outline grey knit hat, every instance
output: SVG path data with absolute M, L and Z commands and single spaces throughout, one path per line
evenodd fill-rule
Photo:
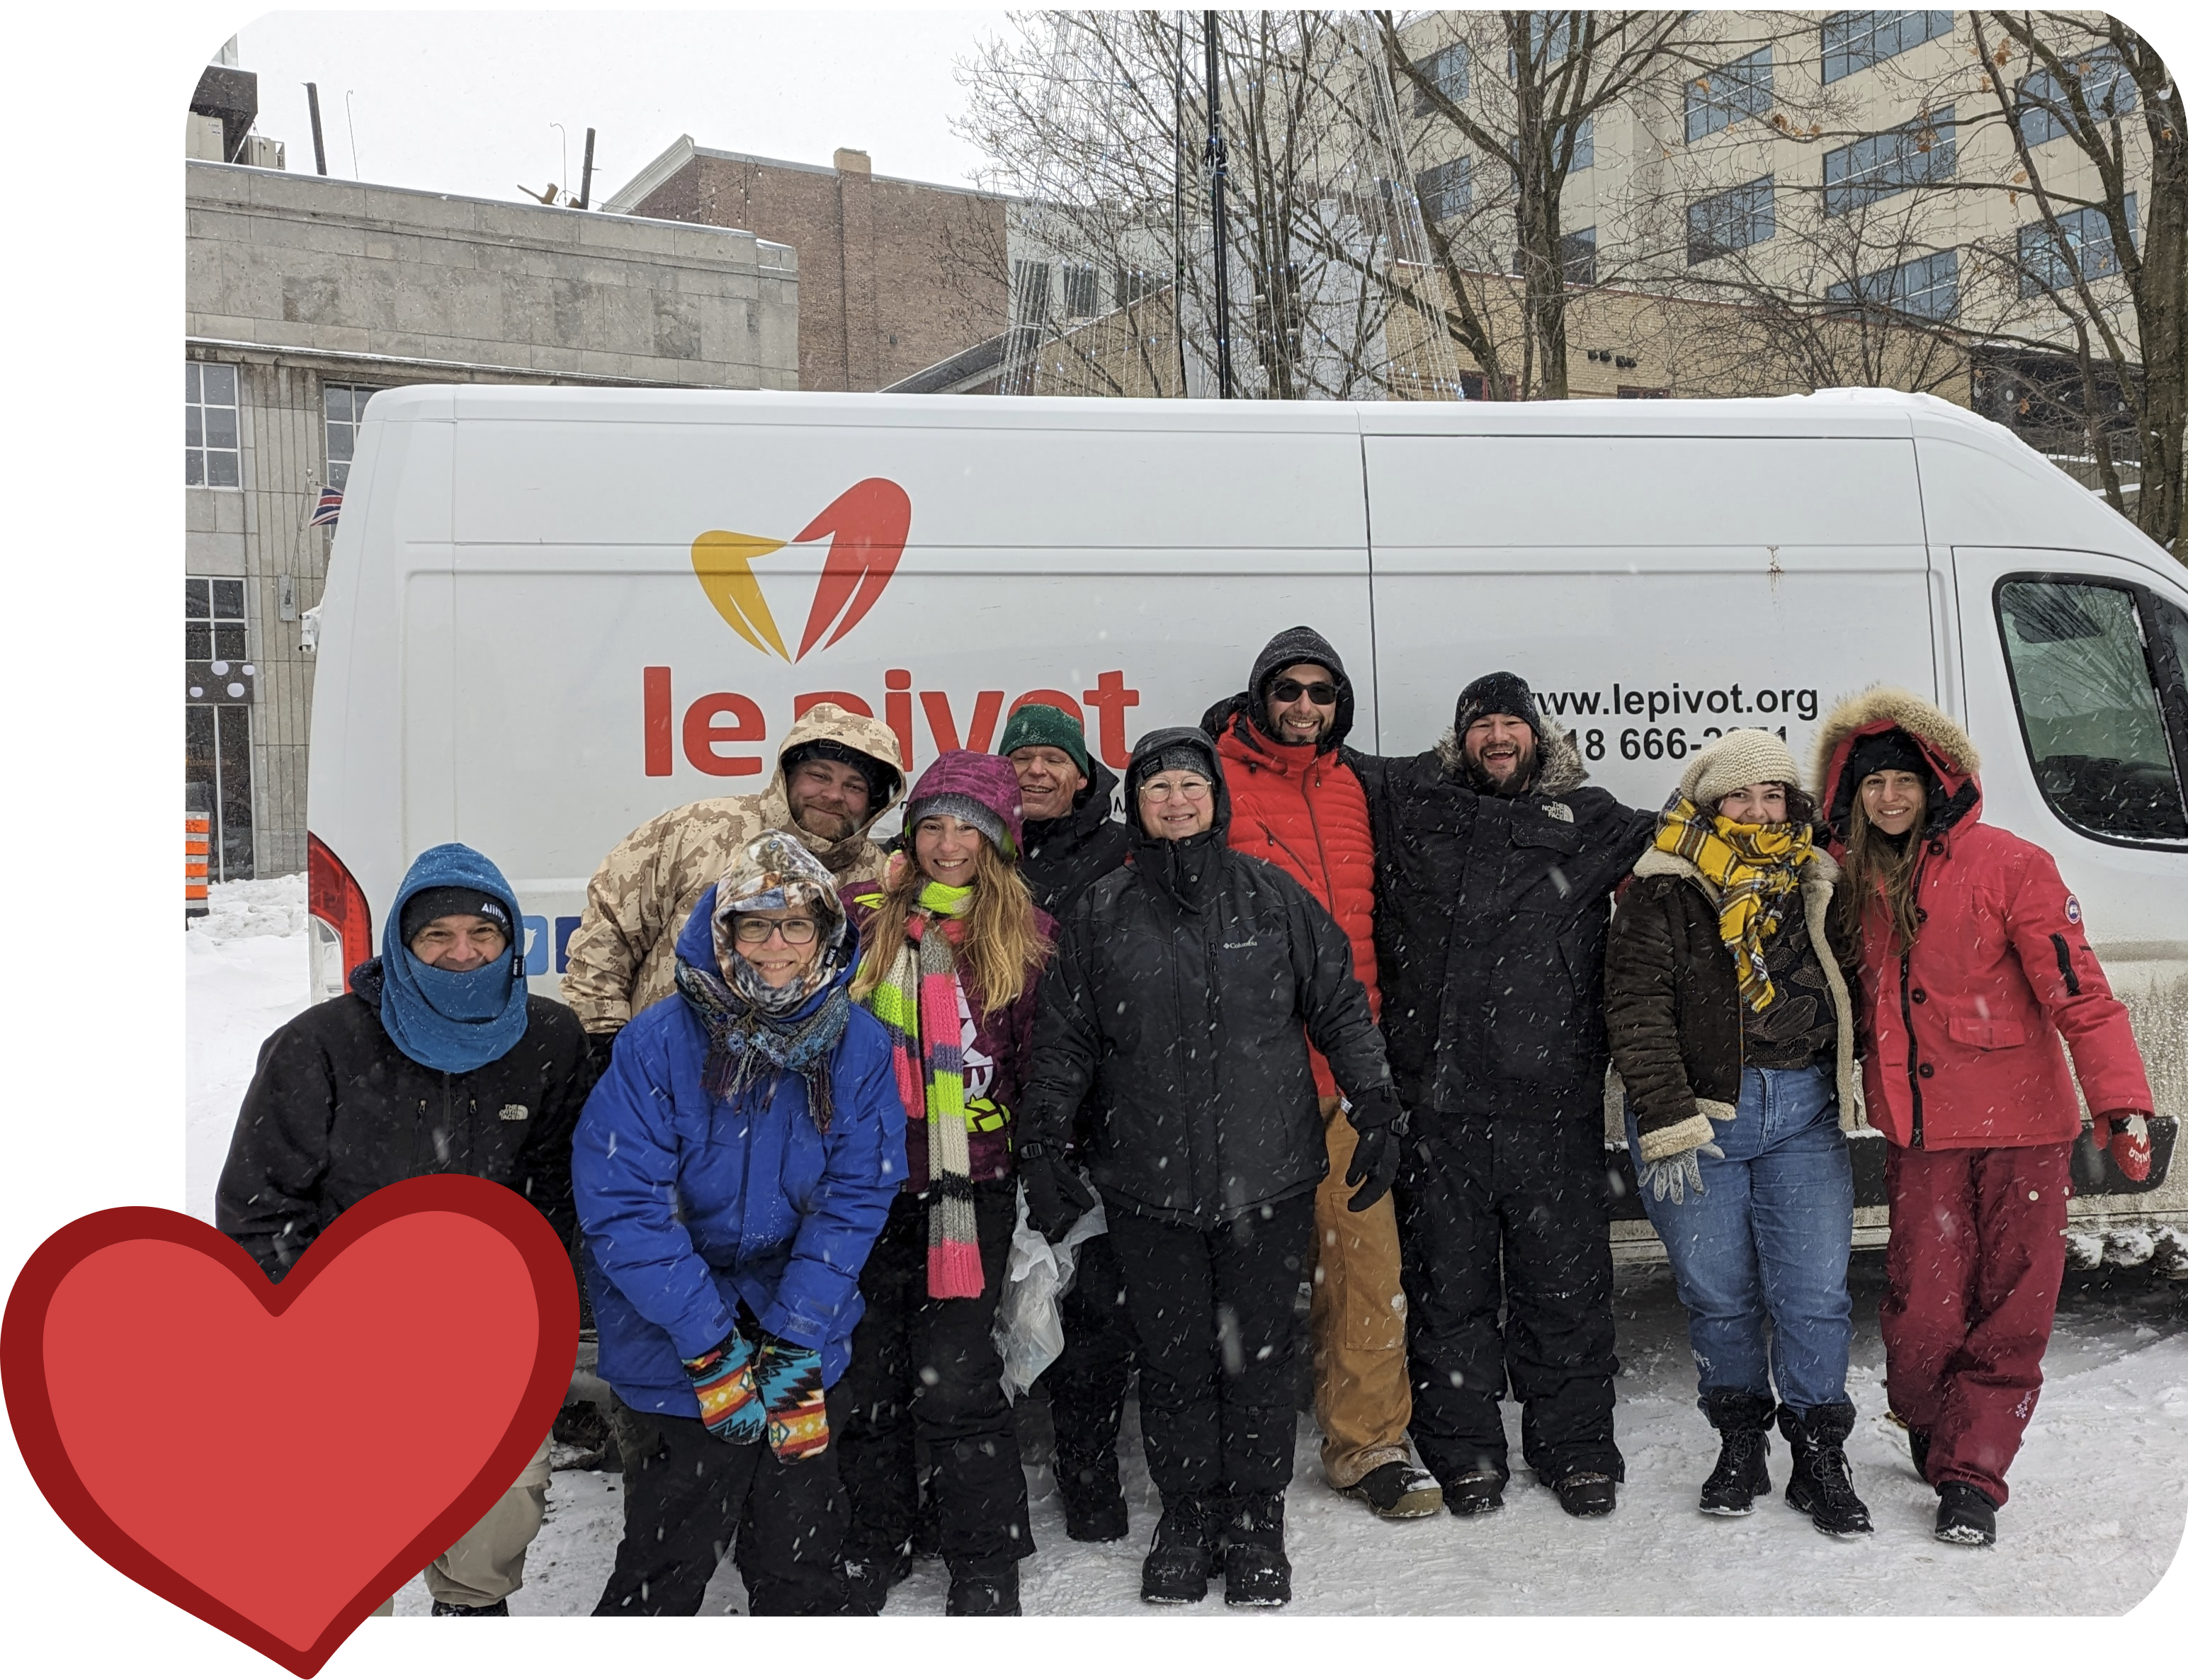
M 1679 785 L 1680 792 L 1704 811 L 1712 810 L 1724 796 L 1757 782 L 1777 782 L 1793 792 L 1800 788 L 1797 768 L 1787 742 L 1773 731 L 1751 728 L 1732 730 L 1708 745 L 1691 759 Z

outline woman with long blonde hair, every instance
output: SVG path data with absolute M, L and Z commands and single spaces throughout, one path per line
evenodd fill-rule
M 853 1609 L 877 1612 L 908 1569 L 918 1508 L 916 1447 L 926 1446 L 939 1550 L 950 1570 L 949 1614 L 1018 1614 L 1018 1561 L 1032 1552 L 1025 1488 L 992 1324 L 1017 1215 L 1011 1128 L 1030 1051 L 1035 986 L 1052 947 L 1054 921 L 1035 907 L 1018 870 L 1024 822 L 1016 775 L 1009 761 L 990 753 L 945 752 L 916 784 L 906 809 L 905 839 L 882 882 L 854 884 L 847 893 L 866 951 L 850 991 L 888 1029 L 899 1091 L 907 1110 L 906 1180 L 859 1279 L 867 1311 L 852 1340 L 852 1413 L 842 1440 L 842 1474 L 851 1508 L 843 1564 Z

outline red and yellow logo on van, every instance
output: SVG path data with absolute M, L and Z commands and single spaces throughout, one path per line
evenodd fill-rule
M 730 628 L 755 648 L 795 663 L 816 646 L 832 646 L 860 623 L 877 604 L 895 572 L 908 536 L 911 505 L 906 491 L 891 480 L 870 477 L 853 485 L 828 505 L 792 538 L 780 539 L 719 530 L 704 532 L 691 544 L 691 565 L 710 601 Z M 813 542 L 825 535 L 832 538 L 795 654 L 789 651 L 753 564 L 755 560 L 794 544 Z

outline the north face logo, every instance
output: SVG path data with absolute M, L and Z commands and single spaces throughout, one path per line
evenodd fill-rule
M 519 1122 L 528 1119 L 529 1110 L 526 1105 L 511 1103 L 505 1106 L 499 1110 L 499 1119 L 505 1122 Z
M 909 532 L 911 504 L 905 489 L 888 479 L 862 479 L 837 498 L 793 538 L 787 540 L 719 530 L 704 533 L 691 544 L 693 570 L 713 605 L 728 624 L 753 647 L 795 663 L 818 646 L 832 646 L 857 625 L 878 601 L 899 561 Z M 789 652 L 752 562 L 793 544 L 812 542 L 825 535 L 833 537 L 796 653 Z

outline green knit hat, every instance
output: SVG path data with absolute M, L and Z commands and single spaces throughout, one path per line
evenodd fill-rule
M 1044 745 L 1058 748 L 1072 758 L 1083 775 L 1091 773 L 1082 725 L 1059 708 L 1040 703 L 1028 703 L 1012 713 L 995 752 L 1005 758 L 1019 747 Z

